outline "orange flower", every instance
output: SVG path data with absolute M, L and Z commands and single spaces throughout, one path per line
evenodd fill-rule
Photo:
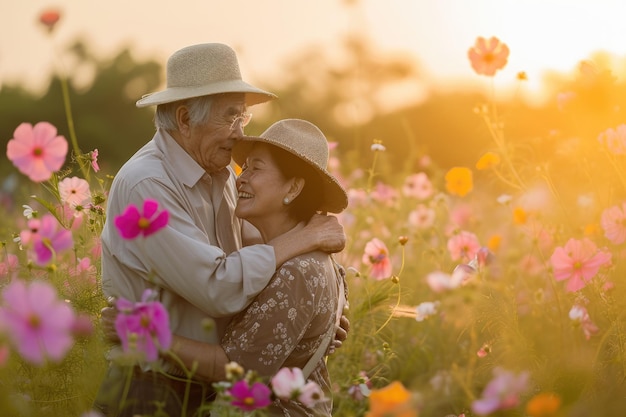
M 551 393 L 539 393 L 532 398 L 527 404 L 526 409 L 526 413 L 531 417 L 547 417 L 555 415 L 561 404 L 561 399 L 557 394 Z
M 500 159 L 499 155 L 493 152 L 486 152 L 478 161 L 476 164 L 476 168 L 479 170 L 486 170 L 492 168 L 500 163 Z
M 502 236 L 498 234 L 494 234 L 488 239 L 487 246 L 491 251 L 496 252 L 499 248 L 501 244 L 502 238 Z
M 54 28 L 56 24 L 60 19 L 60 11 L 53 9 L 49 9 L 41 13 L 39 17 L 39 22 L 43 24 L 47 29 L 50 34 Z
M 448 171 L 445 176 L 446 184 L 446 188 L 449 193 L 454 195 L 458 195 L 462 197 L 468 194 L 472 190 L 473 186 L 472 172 L 469 168 L 463 167 L 454 167 Z
M 474 47 L 470 48 L 468 52 L 468 57 L 475 72 L 480 75 L 493 76 L 495 75 L 496 71 L 505 67 L 509 54 L 509 49 L 507 45 L 503 43 L 496 37 L 492 37 L 488 40 L 482 37 L 478 37 L 475 43 Z
M 369 397 L 369 411 L 365 417 L 417 417 L 418 413 L 411 401 L 411 394 L 400 381 L 395 381 L 383 388 L 378 390 L 372 390 Z
M 513 221 L 515 224 L 522 225 L 526 223 L 527 221 L 527 217 L 528 217 L 527 213 L 524 209 L 520 207 L 516 207 L 513 212 Z

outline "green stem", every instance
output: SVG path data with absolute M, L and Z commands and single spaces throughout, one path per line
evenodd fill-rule
M 87 181 L 89 177 L 89 172 L 84 161 L 81 158 L 82 153 L 80 149 L 75 131 L 74 122 L 72 114 L 68 83 L 65 76 L 61 75 L 60 80 L 62 88 L 64 106 L 68 128 L 74 154 L 82 173 L 83 176 Z
M 394 310 L 400 305 L 401 297 L 400 277 L 403 271 L 405 262 L 405 248 L 402 244 L 402 255 L 401 260 L 402 258 L 400 270 L 397 276 L 398 280 L 398 290 L 396 303 L 394 307 L 392 308 L 391 312 L 386 320 L 383 324 L 374 334 L 377 334 L 385 328 L 392 319 Z

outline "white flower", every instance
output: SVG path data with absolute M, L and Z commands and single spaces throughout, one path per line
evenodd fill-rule
M 420 322 L 433 315 L 437 313 L 437 309 L 439 305 L 439 300 L 434 302 L 424 302 L 417 306 L 415 310 L 416 312 L 416 321 Z
M 503 194 L 498 197 L 497 198 L 497 202 L 500 204 L 505 205 L 511 202 L 513 197 L 507 194 Z
M 23 209 L 24 207 L 23 215 L 29 220 L 33 218 L 36 213 L 36 212 L 33 208 L 28 205 L 22 205 Z

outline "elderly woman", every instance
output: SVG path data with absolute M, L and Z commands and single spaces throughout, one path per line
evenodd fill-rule
M 345 303 L 343 282 L 330 255 L 319 250 L 290 259 L 279 267 L 266 287 L 245 310 L 234 316 L 228 325 L 219 345 L 203 343 L 174 335 L 171 351 L 189 367 L 197 364 L 197 377 L 213 381 L 225 380 L 225 365 L 233 360 L 247 370 L 253 370 L 263 377 L 270 378 L 284 367 L 306 368 L 305 374 L 322 388 L 327 398 L 311 407 L 296 401 L 275 400 L 268 410 L 271 416 L 330 416 L 332 411 L 329 376 L 323 354 L 327 348 Z M 243 169 L 237 181 L 238 198 L 235 214 L 256 227 L 265 242 L 291 230 L 300 228 L 317 212 L 340 212 L 347 207 L 347 194 L 336 179 L 327 171 L 328 147 L 326 138 L 316 126 L 304 120 L 286 119 L 275 123 L 258 137 L 245 137 L 236 143 L 232 157 Z

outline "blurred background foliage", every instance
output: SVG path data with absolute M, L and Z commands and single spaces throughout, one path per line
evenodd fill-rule
M 381 179 L 419 171 L 421 157 L 426 156 L 443 169 L 459 165 L 472 167 L 478 158 L 492 146 L 492 138 L 484 122 L 475 110 L 490 100 L 483 92 L 469 87 L 452 91 L 437 90 L 429 84 L 412 58 L 373 49 L 366 36 L 348 35 L 339 43 L 343 52 L 341 60 L 321 46 L 304 49 L 286 62 L 276 63 L 279 75 L 269 82 L 253 81 L 258 85 L 276 93 L 280 100 L 250 110 L 255 114 L 247 133 L 258 134 L 277 119 L 293 117 L 310 120 L 322 129 L 330 140 L 340 143 L 336 153 L 340 156 L 344 173 L 367 166 L 371 158 L 370 145 L 374 139 L 381 140 L 388 150 L 379 168 Z M 65 48 L 60 58 L 68 75 L 72 113 L 79 142 L 83 152 L 98 148 L 103 172 L 114 174 L 124 161 L 152 137 L 154 129 L 152 120 L 154 108 L 137 109 L 134 102 L 143 94 L 161 89 L 164 84 L 164 63 L 151 60 L 137 61 L 128 47 L 109 58 L 99 58 L 90 53 L 90 46 L 80 39 Z M 528 161 L 539 164 L 559 153 L 565 142 L 580 141 L 594 142 L 600 132 L 625 120 L 625 109 L 618 105 L 626 100 L 626 83 L 612 76 L 606 67 L 612 62 L 612 57 L 599 53 L 593 59 L 601 73 L 591 75 L 583 69 L 576 76 L 554 73 L 546 75 L 543 88 L 554 98 L 539 105 L 532 105 L 517 96 L 498 102 L 500 121 L 506 124 L 507 135 L 514 145 L 534 150 Z M 47 121 L 58 127 L 59 133 L 69 138 L 59 75 L 53 74 L 46 90 L 39 95 L 20 85 L 2 85 L 0 92 L 0 131 L 3 148 L 21 122 Z M 393 91 L 416 89 L 415 99 L 392 105 Z M 557 94 L 566 91 L 576 94 L 576 99 L 568 103 L 568 112 L 558 111 Z M 5 158 L 0 165 L 0 173 L 3 177 L 14 170 Z M 525 88 L 521 79 L 519 89 Z

